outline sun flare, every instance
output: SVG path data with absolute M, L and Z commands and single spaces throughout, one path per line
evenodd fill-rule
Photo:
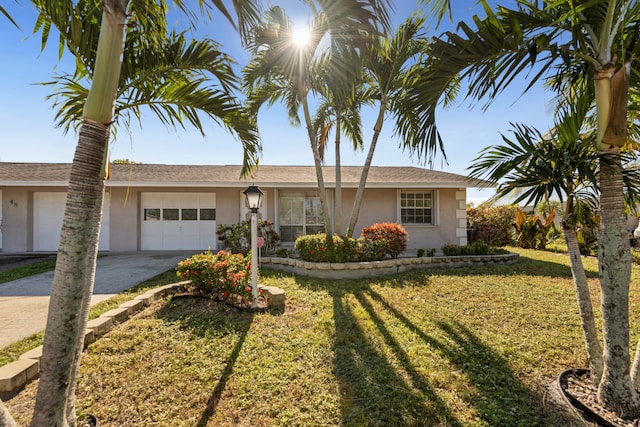
M 310 40 L 311 36 L 310 30 L 306 25 L 295 26 L 292 34 L 292 38 L 295 44 L 299 46 L 299 47 L 303 47 L 307 46 Z

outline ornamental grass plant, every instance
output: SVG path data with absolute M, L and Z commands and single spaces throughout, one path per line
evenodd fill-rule
M 413 271 L 385 278 L 351 281 L 318 280 L 262 270 L 261 284 L 281 287 L 287 292 L 285 313 L 249 313 L 212 300 L 176 298 L 158 301 L 90 346 L 83 357 L 79 376 L 77 409 L 97 415 L 101 426 L 145 425 L 166 426 L 574 426 L 583 425 L 554 398 L 552 384 L 563 370 L 587 364 L 568 259 L 565 254 L 510 248 L 521 255 L 518 264 Z M 21 425 L 27 425 L 36 383 L 6 403 Z M 630 313 L 640 313 L 640 267 L 633 266 Z M 599 299 L 596 258 L 584 257 L 592 298 Z M 638 340 L 640 317 L 632 315 L 631 342 Z

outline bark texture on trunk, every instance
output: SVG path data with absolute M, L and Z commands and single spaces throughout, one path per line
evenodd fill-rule
M 384 115 L 386 110 L 386 102 L 383 100 L 380 107 L 370 146 L 362 169 L 359 183 L 354 202 L 346 234 L 352 238 L 359 215 L 363 198 L 369 171 L 371 166 L 373 157 L 377 143 L 382 127 L 384 119 Z
M 311 148 L 313 155 L 320 200 L 323 213 L 323 221 L 328 241 L 333 241 L 328 237 L 332 235 L 332 231 L 327 199 L 326 194 L 326 189 L 323 175 L 322 164 L 319 150 L 317 137 L 315 134 L 311 125 L 311 117 L 307 103 L 303 102 L 303 109 Z
M 15 421 L 10 414 L 8 410 L 0 398 L 0 427 L 16 427 L 17 425 Z
M 335 178 L 336 182 L 335 195 L 335 200 L 334 204 L 335 208 L 334 217 L 334 230 L 335 234 L 342 235 L 342 195 L 341 172 L 341 154 L 340 150 L 341 140 L 341 120 L 339 116 L 336 122 L 335 158 Z
M 627 417 L 640 417 L 640 400 L 631 380 L 630 373 L 629 330 L 629 290 L 631 271 L 631 258 L 628 232 L 626 226 L 621 159 L 617 148 L 611 148 L 601 153 L 600 164 L 600 212 L 601 218 L 598 251 L 601 292 L 601 302 L 603 321 L 603 356 L 604 366 L 602 378 L 598 390 L 598 401 L 607 408 Z
M 41 364 L 40 378 L 32 426 L 50 426 L 63 427 L 76 425 L 74 404 L 76 375 L 80 358 L 82 352 L 90 298 L 92 294 L 95 276 L 95 269 L 104 195 L 105 183 L 100 177 L 103 166 L 103 159 L 109 135 L 109 127 L 101 124 L 85 121 L 80 129 L 79 140 L 72 165 L 56 266 L 52 286 Z
M 599 385 L 603 369 L 603 359 L 602 348 L 598 339 L 595 323 L 592 303 L 586 276 L 579 248 L 576 231 L 574 227 L 563 223 L 563 231 L 568 249 L 572 274 L 576 291 L 576 295 L 585 342 L 586 349 L 589 359 L 589 366 L 591 373 L 591 379 L 595 388 Z
M 640 339 L 636 346 L 636 351 L 631 370 L 631 377 L 633 385 L 636 389 L 640 389 Z

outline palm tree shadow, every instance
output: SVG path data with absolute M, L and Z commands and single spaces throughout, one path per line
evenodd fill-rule
M 521 419 L 537 420 L 536 425 L 570 425 L 570 420 L 557 420 L 564 415 L 543 403 L 543 396 L 526 387 L 514 374 L 506 359 L 476 336 L 470 329 L 456 321 L 435 321 L 436 326 L 445 334 L 443 339 L 427 334 L 376 292 L 369 289 L 368 294 L 429 345 L 438 350 L 450 363 L 467 376 L 469 383 L 475 385 L 476 391 L 462 397 L 471 406 L 475 407 L 480 417 L 489 425 L 521 425 Z
M 425 419 L 440 420 L 444 425 L 459 426 L 451 411 L 424 378 L 420 375 L 412 364 L 409 357 L 391 335 L 373 309 L 364 298 L 361 290 L 352 291 L 358 301 L 372 318 L 374 323 L 381 331 L 385 341 L 396 355 L 408 379 L 386 358 L 384 354 L 359 323 L 352 309 L 342 301 L 350 292 L 334 288 L 330 293 L 333 299 L 335 326 L 336 330 L 334 368 L 340 384 L 343 425 L 423 425 Z
M 226 365 L 219 380 L 211 394 L 203 411 L 196 425 L 198 427 L 204 427 L 207 425 L 208 421 L 214 414 L 227 382 L 231 375 L 249 330 L 249 326 L 243 330 L 229 357 Z
M 195 335 L 203 337 L 213 332 L 217 334 L 222 333 L 234 334 L 238 336 L 237 341 L 226 360 L 226 364 L 216 385 L 211 393 L 206 405 L 201 414 L 196 426 L 201 427 L 206 426 L 210 418 L 214 415 L 227 383 L 232 374 L 254 318 L 254 313 L 250 311 L 243 311 L 227 307 L 217 310 L 207 307 L 203 310 L 198 310 L 198 305 L 191 302 L 188 307 L 183 310 L 176 310 L 168 305 L 158 312 L 158 316 L 170 321 L 178 319 L 174 313 L 180 312 L 179 320 L 182 327 Z M 209 306 L 222 303 L 208 302 Z

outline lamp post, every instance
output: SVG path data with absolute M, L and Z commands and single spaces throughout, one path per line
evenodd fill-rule
M 257 245 L 257 215 L 258 211 L 261 206 L 263 193 L 260 188 L 254 185 L 250 185 L 247 189 L 243 191 L 246 199 L 246 204 L 249 208 L 251 212 L 251 266 L 252 288 L 252 308 L 257 308 L 258 292 L 258 275 L 257 266 L 258 262 Z

